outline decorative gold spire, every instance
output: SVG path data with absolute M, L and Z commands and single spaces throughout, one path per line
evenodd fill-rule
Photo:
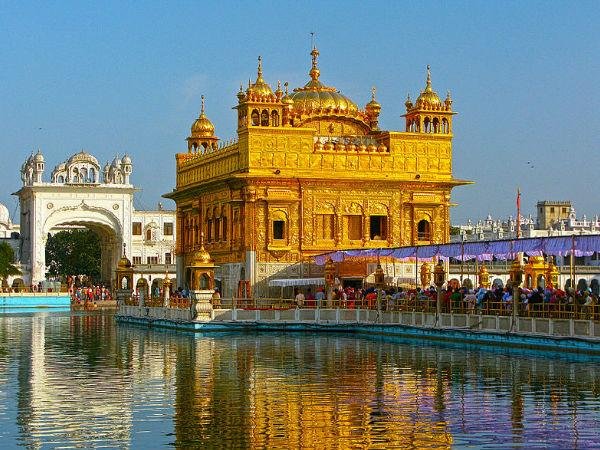
M 309 74 L 313 80 L 317 81 L 320 75 L 320 70 L 319 70 L 317 65 L 319 53 L 318 49 L 314 46 L 311 52 L 312 60 L 312 67 L 309 73 Z
M 426 91 L 430 91 L 432 90 L 431 85 L 431 76 L 430 65 L 427 65 L 427 74 L 426 87 Z
M 431 76 L 430 66 L 427 64 L 427 73 L 426 86 L 419 96 L 416 101 L 416 106 L 435 107 L 440 106 L 441 102 L 439 97 L 437 93 L 432 89 Z
M 207 117 L 205 113 L 205 97 L 203 94 L 201 97 L 201 111 L 199 116 L 192 125 L 191 129 L 191 133 L 192 137 L 210 137 L 214 136 L 215 127 L 212 123 Z
M 259 55 L 258 58 L 257 78 L 257 82 L 262 79 L 262 56 Z
M 257 78 L 254 84 L 249 83 L 249 92 L 253 93 L 259 97 L 268 96 L 272 96 L 273 92 L 271 88 L 265 81 L 263 78 L 262 63 L 262 56 L 258 56 Z
M 371 100 L 366 106 L 367 111 L 376 112 L 376 114 L 378 114 L 381 108 L 380 104 L 376 101 L 375 97 L 376 93 L 376 88 L 374 85 L 371 89 Z

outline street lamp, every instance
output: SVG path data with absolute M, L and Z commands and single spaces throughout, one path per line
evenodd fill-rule
M 443 264 L 441 258 L 438 258 L 438 263 L 435 267 L 434 272 L 434 283 L 437 288 L 436 315 L 436 325 L 440 325 L 441 311 L 441 289 L 445 281 L 445 275 L 446 275 Z
M 335 264 L 331 257 L 329 257 L 325 264 L 325 270 L 324 268 L 325 278 L 325 284 L 327 289 L 326 298 L 328 307 L 330 306 L 333 296 L 333 288 L 335 281 L 335 270 L 336 272 Z
M 516 258 L 511 265 L 510 274 L 513 290 L 513 330 L 516 326 L 518 314 L 518 309 L 520 297 L 519 294 L 519 287 L 522 281 L 523 272 L 523 268 L 521 263 L 521 259 L 518 253 Z

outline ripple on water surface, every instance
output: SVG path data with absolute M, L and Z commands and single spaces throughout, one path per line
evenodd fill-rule
M 415 340 L 352 337 L 335 334 L 262 334 L 226 333 L 194 335 L 115 324 L 111 314 L 36 313 L 0 315 L 0 438 L 3 448 L 155 448 L 165 446 L 180 448 L 504 448 L 591 448 L 599 443 L 600 381 L 597 358 L 462 346 L 443 346 Z

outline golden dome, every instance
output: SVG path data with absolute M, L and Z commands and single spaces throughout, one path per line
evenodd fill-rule
M 212 265 L 213 261 L 209 253 L 205 249 L 203 245 L 201 245 L 200 249 L 199 249 L 193 253 L 190 262 L 190 266 L 193 267 Z
M 441 101 L 437 93 L 432 89 L 431 84 L 431 78 L 430 67 L 428 64 L 427 69 L 427 76 L 426 87 L 421 93 L 417 99 L 416 105 L 420 106 L 422 105 L 432 107 L 439 106 L 441 105 Z
M 302 88 L 296 88 L 291 96 L 294 103 L 293 111 L 299 114 L 304 113 L 317 112 L 350 115 L 356 115 L 359 110 L 356 104 L 351 100 L 339 92 L 336 88 L 326 86 L 319 81 L 320 71 L 317 66 L 317 58 L 319 54 L 318 49 L 314 48 L 311 52 L 312 58 L 312 67 L 310 71 L 311 80 Z
M 200 238 L 200 248 L 192 254 L 189 266 L 193 267 L 214 266 L 213 261 L 209 253 L 205 250 L 204 245 L 204 233 L 201 233 Z
M 129 259 L 124 255 L 123 255 L 118 262 L 118 268 L 121 269 L 127 269 L 132 267 L 132 265 Z
M 271 88 L 265 81 L 262 76 L 262 57 L 259 55 L 258 60 L 257 78 L 254 84 L 249 85 L 248 94 L 252 93 L 258 96 L 274 96 L 273 92 Z
M 191 133 L 193 137 L 210 137 L 214 136 L 215 128 L 211 121 L 207 118 L 205 114 L 204 95 L 201 95 L 202 103 L 200 116 L 196 119 L 191 128 Z
M 376 89 L 374 86 L 371 90 L 372 94 L 371 100 L 368 104 L 367 102 L 366 108 L 367 112 L 371 112 L 375 114 L 376 115 L 378 115 L 381 109 L 381 105 L 375 100 Z

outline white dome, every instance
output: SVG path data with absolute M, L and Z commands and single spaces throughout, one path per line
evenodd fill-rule
M 0 223 L 5 223 L 6 225 L 9 221 L 10 215 L 9 217 L 9 212 L 7 208 L 4 204 L 0 203 Z

